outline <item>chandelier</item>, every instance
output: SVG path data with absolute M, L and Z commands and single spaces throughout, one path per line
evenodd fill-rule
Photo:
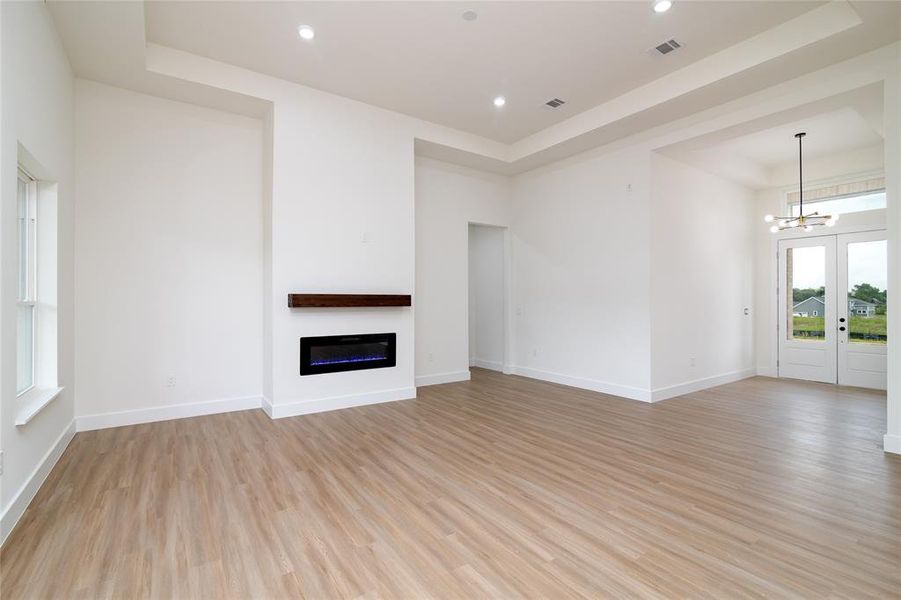
M 803 172 L 802 149 L 802 140 L 806 133 L 801 132 L 794 135 L 798 139 L 799 161 L 799 212 L 798 216 L 777 217 L 771 214 L 765 216 L 764 221 L 768 223 L 774 223 L 770 228 L 771 233 L 775 233 L 787 230 L 795 230 L 812 231 L 815 226 L 821 226 L 834 227 L 839 215 L 821 215 L 817 212 L 805 215 L 803 201 Z

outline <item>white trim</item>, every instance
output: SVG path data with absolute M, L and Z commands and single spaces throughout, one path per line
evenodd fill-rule
M 651 394 L 649 390 L 585 378 L 578 377 L 519 366 L 511 366 L 511 373 L 530 378 L 598 392 L 644 402 L 651 402 Z
M 487 369 L 500 372 L 503 372 L 503 362 L 499 361 L 492 361 L 478 358 L 474 358 L 470 361 L 472 366 Z
M 33 418 L 47 406 L 65 389 L 61 387 L 47 388 L 40 388 L 32 387 L 17 398 L 17 409 L 15 419 L 15 425 L 19 427 L 23 426 L 30 422 Z
M 404 388 L 392 389 L 369 393 L 348 395 L 301 401 L 292 401 L 270 404 L 267 411 L 273 419 L 288 417 L 367 405 L 402 400 L 413 399 L 417 396 L 415 387 L 406 387 Z
M 0 547 L 4 543 L 44 482 L 76 433 L 76 424 L 74 419 L 63 431 L 32 472 L 4 509 L 0 522 Z
M 421 387 L 442 384 L 464 381 L 469 381 L 471 377 L 469 370 L 464 371 L 448 372 L 429 375 L 417 376 L 415 379 L 415 387 Z
M 687 394 L 753 377 L 757 375 L 758 369 L 750 368 L 695 380 L 652 390 L 651 395 L 652 401 L 655 402 Z
M 503 361 L 494 366 L 484 366 L 483 368 L 500 371 L 506 374 L 512 374 L 508 362 L 514 353 L 515 325 L 515 316 L 513 289 L 513 259 L 512 255 L 513 237 L 510 226 L 478 221 L 467 221 L 466 227 L 467 235 L 467 252 L 469 252 L 471 240 L 469 236 L 470 226 L 490 227 L 502 230 L 503 236 L 503 317 L 502 321 L 504 346 L 503 351 Z M 469 286 L 470 278 L 469 263 L 467 260 L 466 295 L 467 300 L 466 307 L 467 325 L 470 319 L 468 298 L 470 293 Z M 460 380 L 452 380 L 430 383 L 420 383 L 417 378 L 416 387 L 445 383 Z M 468 362 L 469 366 L 481 366 L 478 359 L 470 357 Z M 469 348 L 469 326 L 466 330 L 467 348 Z M 468 373 L 466 379 L 470 379 Z
M 271 420 L 273 412 L 273 405 L 272 400 L 265 396 L 262 396 L 261 401 L 261 408 L 267 415 Z
M 262 404 L 261 396 L 252 396 L 199 402 L 141 409 L 80 416 L 76 417 L 77 431 L 86 431 L 184 418 L 260 408 Z
M 756 375 L 764 377 L 770 377 L 774 378 L 778 376 L 777 371 L 773 368 L 769 366 L 758 366 L 756 370 Z
M 884 451 L 888 453 L 901 454 L 901 435 L 885 434 L 884 437 Z

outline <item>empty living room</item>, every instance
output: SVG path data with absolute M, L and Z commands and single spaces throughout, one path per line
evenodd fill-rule
M 335 598 L 901 598 L 901 319 L 901 45 L 901 1 L 841 0 L 382 1 L 0 0 L 0 599 Z

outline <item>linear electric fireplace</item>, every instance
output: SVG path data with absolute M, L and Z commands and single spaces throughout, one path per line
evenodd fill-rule
M 396 366 L 396 333 L 383 333 L 381 334 L 370 334 L 306 337 L 300 338 L 300 376 L 336 372 L 391 367 Z

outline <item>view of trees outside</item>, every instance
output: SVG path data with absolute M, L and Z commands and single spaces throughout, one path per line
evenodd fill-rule
M 887 291 L 868 283 L 860 283 L 854 285 L 848 294 L 848 299 L 857 299 L 875 304 L 875 314 L 871 316 L 849 315 L 849 341 L 859 343 L 886 343 L 887 337 L 887 322 L 886 311 Z M 816 340 L 825 338 L 825 316 L 802 316 L 795 314 L 792 319 L 793 325 L 793 338 Z M 825 294 L 824 286 L 817 288 L 793 288 L 792 292 L 794 305 L 811 298 L 824 298 Z
M 887 287 L 887 243 L 885 239 L 856 241 L 847 243 L 847 280 L 849 288 L 847 298 L 849 304 L 847 329 L 849 341 L 853 343 L 870 343 L 885 344 L 887 339 L 887 317 L 886 313 Z M 810 299 L 825 300 L 826 262 L 826 246 L 806 246 L 786 249 L 787 289 L 791 289 L 787 310 L 788 334 L 791 339 L 817 341 L 825 338 L 824 304 Z

